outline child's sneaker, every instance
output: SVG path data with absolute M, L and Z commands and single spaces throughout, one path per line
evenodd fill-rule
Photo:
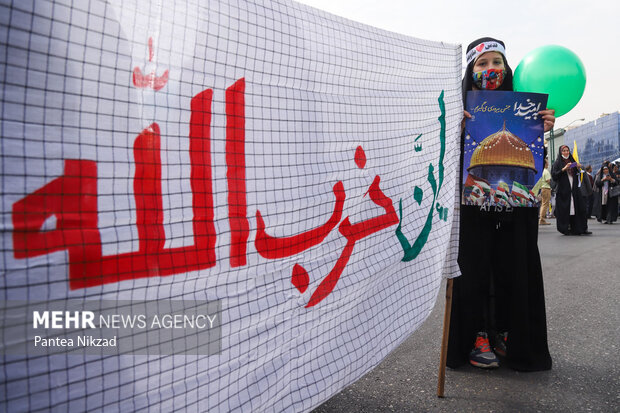
M 506 357 L 507 351 L 506 342 L 507 344 L 507 332 L 497 334 L 495 342 L 494 351 L 496 354 L 502 357 Z
M 470 365 L 471 364 L 476 367 L 483 368 L 495 368 L 499 367 L 499 361 L 496 355 L 491 350 L 487 334 L 484 332 L 479 332 L 475 342 L 474 347 L 469 356 Z

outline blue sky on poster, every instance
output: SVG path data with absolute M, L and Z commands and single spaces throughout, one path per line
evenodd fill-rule
M 586 122 L 597 119 L 601 114 L 620 111 L 620 2 L 616 0 L 593 0 L 587 1 L 565 0 L 524 0 L 513 2 L 471 2 L 459 0 L 440 0 L 422 1 L 400 0 L 300 0 L 300 2 L 346 18 L 394 32 L 424 39 L 462 44 L 464 49 L 474 39 L 485 36 L 491 36 L 503 40 L 506 44 L 508 60 L 513 70 L 526 54 L 539 46 L 555 44 L 569 48 L 580 57 L 586 68 L 587 81 L 584 95 L 576 107 L 556 120 L 556 128 L 565 126 L 577 119 L 584 118 Z

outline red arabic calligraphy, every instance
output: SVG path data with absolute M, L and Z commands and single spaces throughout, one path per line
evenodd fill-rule
M 161 76 L 157 76 L 155 72 L 152 72 L 147 75 L 143 74 L 140 68 L 136 66 L 133 71 L 133 83 L 136 87 L 141 88 L 149 88 L 153 89 L 157 91 L 161 89 L 165 86 L 168 81 L 169 73 L 167 69 Z M 148 41 L 149 53 L 149 62 L 152 62 L 154 53 L 153 52 L 153 41 L 150 37 Z
M 265 224 L 259 209 L 256 214 L 258 230 L 255 242 L 255 246 L 260 255 L 265 258 L 274 259 L 292 256 L 297 254 L 321 243 L 340 221 L 342 215 L 345 198 L 346 197 L 343 184 L 340 180 L 333 188 L 336 201 L 333 212 L 329 220 L 323 225 L 319 227 L 294 236 L 279 238 L 269 236 L 265 231 Z
M 380 216 L 371 218 L 355 224 L 351 224 L 348 216 L 339 224 L 339 232 L 347 239 L 347 243 L 344 249 L 330 273 L 323 279 L 311 297 L 305 308 L 311 307 L 319 303 L 332 292 L 351 256 L 356 242 L 368 236 L 398 223 L 399 221 L 391 200 L 382 191 L 379 186 L 380 181 L 380 177 L 376 176 L 369 190 L 370 197 L 373 202 L 385 210 L 385 214 Z
M 339 224 L 339 232 L 348 240 L 335 265 L 328 275 L 323 279 L 311 297 L 306 307 L 312 307 L 319 303 L 333 291 L 351 256 L 356 242 L 370 235 L 388 227 L 397 224 L 399 221 L 391 200 L 380 189 L 380 177 L 376 176 L 367 193 L 375 204 L 383 208 L 386 214 L 354 224 L 349 223 L 351 218 L 347 217 Z M 334 210 L 329 220 L 323 225 L 319 227 L 294 236 L 279 238 L 269 236 L 265 231 L 265 223 L 259 210 L 257 216 L 258 231 L 255 243 L 256 248 L 261 256 L 272 259 L 292 256 L 321 243 L 340 221 L 342 215 L 345 196 L 344 185 L 339 181 L 333 188 L 336 199 Z M 293 268 L 291 280 L 292 284 L 302 293 L 306 291 L 311 281 L 307 271 L 298 263 Z M 365 166 L 366 158 L 363 148 L 359 146 L 356 150 L 354 158 L 357 166 L 361 169 Z
M 103 257 L 101 237 L 98 227 L 97 190 L 97 163 L 90 160 L 65 159 L 64 174 L 12 205 L 14 256 L 18 258 L 34 257 L 66 250 L 69 256 L 69 285 L 72 290 L 138 278 L 169 275 L 210 268 L 216 265 L 214 211 L 211 151 L 211 126 L 213 91 L 208 89 L 192 98 L 189 136 L 194 244 L 189 246 L 165 249 L 165 237 L 162 184 L 161 133 L 158 123 L 151 124 L 136 137 L 133 148 L 135 171 L 133 182 L 139 243 L 137 251 Z M 334 266 L 312 294 L 306 307 L 314 307 L 333 291 L 353 252 L 356 242 L 399 222 L 391 200 L 380 190 L 380 177 L 376 175 L 368 191 L 371 201 L 385 210 L 385 214 L 352 225 L 348 216 L 341 222 L 346 194 L 342 180 L 333 185 L 335 200 L 332 214 L 324 224 L 296 235 L 278 238 L 268 235 L 262 213 L 256 210 L 257 233 L 254 245 L 264 259 L 277 259 L 293 256 L 319 244 L 338 226 L 339 233 L 346 238 L 346 244 Z M 226 153 L 228 196 L 228 216 L 231 232 L 230 267 L 246 266 L 249 225 L 247 211 L 245 144 L 245 79 L 240 79 L 226 90 Z M 298 263 L 292 269 L 291 283 L 303 294 L 311 283 L 308 272 Z M 365 151 L 359 145 L 353 158 L 358 168 L 364 168 L 366 161 Z M 52 216 L 56 216 L 56 229 L 42 230 L 44 223 Z
M 153 123 L 136 138 L 134 145 L 135 169 L 134 186 L 139 244 L 138 251 L 110 256 L 102 256 L 101 240 L 98 228 L 97 201 L 97 166 L 94 161 L 82 160 L 65 160 L 64 174 L 13 205 L 13 226 L 14 254 L 16 258 L 25 258 L 48 254 L 55 251 L 69 250 L 69 282 L 71 290 L 144 277 L 169 275 L 213 267 L 216 262 L 215 249 L 216 237 L 213 200 L 210 141 L 212 90 L 208 89 L 193 98 L 191 104 L 190 133 L 190 155 L 194 242 L 192 246 L 164 249 L 165 235 L 163 225 L 163 209 L 161 184 L 160 130 L 157 123 Z M 41 226 L 52 214 L 57 216 L 56 230 L 41 231 Z
M 249 223 L 247 217 L 245 162 L 245 105 L 244 100 L 245 80 L 241 79 L 226 90 L 226 113 L 227 117 L 226 132 L 226 152 L 228 192 L 229 219 L 231 234 L 230 259 L 231 267 L 238 267 L 246 265 L 246 246 L 249 235 Z

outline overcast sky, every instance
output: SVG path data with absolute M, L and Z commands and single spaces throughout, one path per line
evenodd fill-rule
M 331 13 L 359 22 L 402 34 L 419 38 L 463 45 L 463 51 L 471 41 L 484 36 L 495 37 L 505 42 L 508 61 L 513 70 L 527 53 L 540 46 L 554 44 L 565 46 L 577 54 L 585 64 L 587 80 L 585 93 L 578 105 L 571 111 L 556 120 L 556 129 L 565 126 L 577 119 L 585 118 L 587 122 L 598 118 L 601 114 L 620 111 L 620 0 L 525 0 L 510 2 L 495 1 L 431 0 L 301 0 L 301 2 Z

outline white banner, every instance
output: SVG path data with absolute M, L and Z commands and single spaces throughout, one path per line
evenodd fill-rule
M 0 411 L 24 411 L 45 408 L 61 410 L 254 411 L 309 411 L 373 368 L 424 321 L 434 305 L 444 270 L 450 277 L 457 271 L 452 233 L 458 178 L 460 120 L 462 116 L 460 46 L 406 37 L 351 22 L 290 1 L 46 1 L 26 2 L 2 0 L 0 7 L 1 100 L 2 246 L 0 282 L 2 309 L 23 308 L 23 303 L 82 300 L 101 302 L 217 302 L 218 344 L 210 353 L 120 352 L 71 353 L 85 342 L 69 344 L 42 338 L 36 344 L 19 332 L 47 321 L 58 332 L 71 326 L 71 317 L 24 310 L 24 319 L 3 319 Z M 23 354 L 8 354 L 8 348 L 25 344 Z M 183 329 L 186 343 L 193 335 Z

